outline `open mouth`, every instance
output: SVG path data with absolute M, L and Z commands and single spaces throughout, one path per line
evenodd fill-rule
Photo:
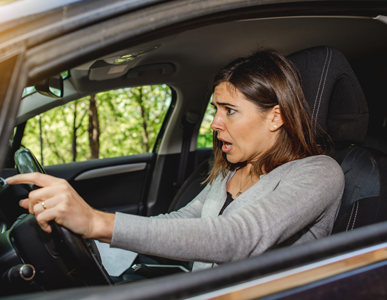
M 222 151 L 226 153 L 230 152 L 231 150 L 232 152 L 232 148 L 233 144 L 225 141 L 223 141 Z

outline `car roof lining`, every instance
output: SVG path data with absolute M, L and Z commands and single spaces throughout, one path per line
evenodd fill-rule
M 80 97 L 102 91 L 125 87 L 164 83 L 172 86 L 184 82 L 192 82 L 196 81 L 209 82 L 216 71 L 235 57 L 246 55 L 259 48 L 268 48 L 280 50 L 286 55 L 305 48 L 321 45 L 328 45 L 339 49 L 347 58 L 351 62 L 359 60 L 372 53 L 381 52 L 387 50 L 387 39 L 379 39 L 387 30 L 387 26 L 383 23 L 368 17 L 304 16 L 300 17 L 287 17 L 252 19 L 231 22 L 212 25 L 190 30 L 164 38 L 138 45 L 102 57 L 98 60 L 119 56 L 124 53 L 131 53 L 142 48 L 160 44 L 160 48 L 137 59 L 133 67 L 163 63 L 169 63 L 175 66 L 174 73 L 165 75 L 158 70 L 143 72 L 137 78 L 128 78 L 124 75 L 113 80 L 89 80 L 89 69 L 97 60 L 85 63 L 70 70 L 70 81 L 77 92 L 65 95 L 64 102 L 74 100 Z M 40 113 L 46 110 L 42 108 Z M 369 31 L 375 33 L 370 35 Z
M 153 45 L 162 44 L 160 48 L 147 54 L 140 58 L 133 67 L 143 65 L 154 64 L 162 62 L 171 63 L 176 66 L 176 72 L 170 76 L 161 76 L 157 73 L 147 74 L 136 79 L 129 79 L 123 76 L 116 82 L 109 80 L 103 81 L 99 80 L 98 85 L 105 90 L 114 88 L 118 85 L 125 86 L 132 86 L 148 84 L 147 82 L 163 82 L 168 84 L 197 81 L 210 81 L 214 73 L 232 59 L 236 57 L 246 55 L 259 48 L 268 48 L 280 50 L 286 55 L 310 47 L 322 45 L 328 45 L 340 49 L 350 62 L 375 52 L 387 49 L 387 41 L 379 38 L 387 29 L 386 25 L 369 17 L 360 17 L 304 16 L 302 17 L 289 17 L 254 19 L 217 24 L 186 31 L 167 39 L 154 41 Z M 78 72 L 73 76 L 72 80 L 82 91 L 91 93 L 95 91 L 95 81 L 89 79 L 88 74 Z M 130 53 L 141 47 L 152 44 L 148 43 L 121 51 L 121 53 Z M 78 71 L 84 66 L 72 68 L 72 72 Z M 371 36 L 369 32 L 375 33 Z M 110 57 L 107 54 L 104 58 Z

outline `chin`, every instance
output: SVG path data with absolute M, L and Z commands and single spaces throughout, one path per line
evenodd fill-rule
M 236 164 L 242 162 L 244 161 L 242 160 L 238 160 L 238 159 L 234 157 L 234 159 L 231 155 L 227 155 L 227 160 L 229 163 Z

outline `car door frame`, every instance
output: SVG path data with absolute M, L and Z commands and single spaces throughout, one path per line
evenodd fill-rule
M 5 49 L 0 58 L 0 69 L 5 71 L 0 73 L 0 83 L 1 81 L 0 92 L 0 145 L 8 145 L 7 147 L 0 147 L 0 165 L 3 166 L 6 161 L 9 149 L 9 141 L 13 130 L 18 109 L 18 105 L 13 105 L 13 99 L 18 98 L 27 81 L 27 77 L 25 65 L 23 63 L 25 56 L 25 47 L 21 44 L 17 44 L 10 49 Z
M 293 268 L 341 254 L 354 252 L 358 250 L 377 245 L 381 245 L 381 249 L 385 249 L 383 243 L 387 238 L 387 227 L 385 222 L 354 230 L 351 232 L 325 238 L 315 242 L 294 247 L 291 251 L 287 249 L 281 249 L 246 260 L 225 265 L 208 270 L 145 282 L 134 283 L 127 286 L 85 289 L 81 289 L 45 294 L 52 299 L 62 299 L 94 295 L 96 299 L 104 299 L 108 296 L 112 299 L 121 299 L 130 296 L 137 299 L 172 299 L 199 296 L 206 297 L 205 293 L 224 288 L 229 288 L 239 283 L 247 281 L 282 271 L 287 267 Z M 56 66 L 43 61 L 43 56 L 49 44 L 42 44 L 40 49 L 33 49 L 26 55 L 28 66 L 25 70 L 31 80 L 36 80 L 61 70 L 70 60 L 75 65 L 77 61 L 74 53 L 60 60 Z M 210 10 L 214 14 L 220 12 L 250 6 L 252 1 L 228 1 L 218 10 Z M 11 134 L 13 126 L 9 126 L 1 131 L 0 142 L 3 147 Z M 21 83 L 14 85 L 17 87 L 15 93 L 9 92 L 13 98 L 25 85 L 27 75 L 19 77 Z M 214 8 L 219 1 L 197 1 L 206 9 Z M 174 16 L 179 16 L 173 22 L 181 22 L 185 17 L 189 18 L 189 14 L 179 14 L 174 10 Z M 364 2 L 358 2 L 353 11 L 364 10 L 368 5 Z M 190 7 L 192 14 L 205 15 L 205 11 Z M 25 299 L 39 299 L 41 294 L 26 295 Z M 322 256 L 318 255 L 319 249 L 323 244 L 327 246 Z M 16 118 L 17 104 L 14 109 L 8 117 Z M 152 30 L 169 25 L 156 23 Z M 0 117 L 0 121 L 6 119 L 2 110 Z M 15 68 L 15 74 L 19 75 L 21 69 Z M 255 5 L 267 3 L 265 1 L 257 1 Z M 87 51 L 92 53 L 93 49 L 89 49 L 81 55 L 86 55 Z M 347 8 L 343 8 L 343 12 L 352 11 Z M 369 261 L 369 266 L 377 262 Z M 273 1 L 274 4 L 285 1 Z M 307 252 L 309 256 L 301 255 Z M 387 13 L 386 8 L 382 12 Z M 329 255 L 325 251 L 331 251 Z M 98 51 L 93 54 L 97 56 Z M 277 259 L 272 258 L 277 255 Z M 66 47 L 67 51 L 71 48 Z

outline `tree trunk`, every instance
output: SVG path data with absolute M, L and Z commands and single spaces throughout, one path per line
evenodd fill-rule
M 144 106 L 143 95 L 143 87 L 139 87 L 139 93 L 138 102 L 141 115 L 143 120 L 142 124 L 143 128 L 143 132 L 142 136 L 143 138 L 143 142 L 145 149 L 144 149 L 146 153 L 148 153 L 150 149 L 149 140 L 147 121 L 146 111 L 146 107 Z
M 89 115 L 89 124 L 88 128 L 89 140 L 90 153 L 91 151 L 90 159 L 94 159 L 99 157 L 99 151 L 100 145 L 99 143 L 100 131 L 98 114 L 98 110 L 95 97 L 95 94 L 91 95 L 90 94 Z
M 40 153 L 41 161 L 41 165 L 44 166 L 43 151 L 43 137 L 42 124 L 41 115 L 39 115 L 39 129 L 40 145 Z
M 77 101 L 74 101 L 73 119 L 73 123 L 72 138 L 72 161 L 75 162 L 77 157 L 77 148 L 76 150 L 77 142 L 77 129 L 78 129 L 76 125 L 77 113 Z

